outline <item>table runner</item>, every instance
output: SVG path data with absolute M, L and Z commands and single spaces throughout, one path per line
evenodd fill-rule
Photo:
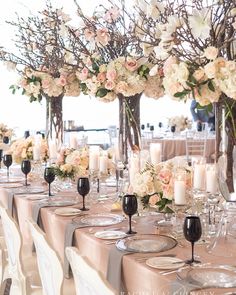
M 122 272 L 122 262 L 123 256 L 129 254 L 133 254 L 133 251 L 132 253 L 125 251 L 121 251 L 116 248 L 116 246 L 113 246 L 110 251 L 109 254 L 108 264 L 107 271 L 107 279 L 108 281 L 115 290 L 118 291 L 118 294 L 123 293 L 125 290 L 123 283 L 122 285 L 122 280 L 121 276 Z

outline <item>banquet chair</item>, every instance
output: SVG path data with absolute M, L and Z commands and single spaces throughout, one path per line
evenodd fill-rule
M 27 220 L 29 225 L 30 233 L 31 233 L 36 250 L 39 272 L 42 284 L 43 292 L 44 295 L 75 295 L 75 289 L 73 277 L 72 279 L 63 279 L 63 270 L 61 262 L 59 257 L 56 252 L 49 244 L 46 238 L 45 234 L 35 222 L 31 220 Z
M 15 221 L 10 215 L 6 208 L 5 209 L 1 203 L 0 206 L 0 214 L 2 221 L 3 230 L 7 251 L 8 256 L 8 260 L 3 260 L 3 268 L 2 281 L 0 293 L 1 295 L 4 294 L 4 290 L 6 285 L 7 279 L 11 279 L 10 295 L 38 295 L 42 294 L 36 261 L 34 255 L 27 255 L 23 254 L 22 247 L 22 241 L 20 233 L 18 226 Z
M 192 158 L 205 157 L 206 157 L 206 150 L 207 136 L 207 132 L 195 132 L 190 131 L 186 132 L 186 159 L 188 163 L 191 163 Z
M 86 257 L 81 256 L 77 248 L 73 247 L 66 247 L 66 256 L 70 264 L 75 281 L 76 295 L 115 295 L 116 293 L 102 275 L 102 274 L 95 270 L 86 258 Z

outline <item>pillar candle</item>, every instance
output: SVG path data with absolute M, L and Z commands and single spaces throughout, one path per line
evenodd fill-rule
M 94 171 L 98 171 L 99 169 L 99 148 L 98 146 L 94 146 L 92 147 L 91 148 L 89 154 L 89 170 Z
M 78 145 L 78 141 L 75 135 L 71 134 L 70 135 L 70 144 L 69 142 L 70 148 L 77 149 Z
M 194 167 L 194 174 L 193 185 L 195 189 L 204 190 L 205 186 L 205 164 L 195 164 Z
M 159 143 L 151 143 L 150 146 L 150 154 L 151 162 L 154 166 L 155 165 L 161 162 L 161 144 Z
M 55 141 L 53 141 L 53 140 L 49 142 L 49 153 L 50 159 L 56 159 L 57 157 L 57 149 Z
M 39 161 L 40 160 L 40 156 L 41 152 L 40 154 L 41 148 L 39 144 L 36 145 L 34 145 L 33 148 L 33 160 L 35 161 Z
M 129 174 L 130 180 L 130 184 L 132 187 L 134 182 L 135 176 L 138 172 L 139 174 L 140 168 L 140 158 L 138 154 L 136 155 L 137 154 L 130 156 L 129 167 Z
M 100 173 L 107 174 L 108 172 L 108 155 L 106 154 L 102 154 L 99 158 L 99 169 Z
M 213 194 L 217 193 L 217 182 L 216 171 L 215 167 L 209 167 L 206 171 L 206 191 Z
M 186 187 L 185 182 L 184 180 L 176 179 L 174 182 L 174 200 L 176 205 L 185 205 L 186 203 Z

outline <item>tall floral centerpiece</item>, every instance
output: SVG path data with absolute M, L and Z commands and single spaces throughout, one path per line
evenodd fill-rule
M 223 106 L 226 111 L 226 127 L 223 131 L 223 138 L 226 131 L 228 138 L 228 143 L 225 149 L 227 157 L 226 180 L 229 190 L 233 192 L 233 148 L 236 144 L 236 86 L 235 82 L 236 78 L 236 64 L 235 60 L 236 52 L 236 1 L 219 1 L 214 0 L 210 2 L 202 0 L 197 0 L 192 2 L 180 1 L 174 4 L 169 1 L 151 1 L 148 3 L 142 0 L 136 0 L 138 5 L 136 11 L 139 15 L 139 23 L 135 22 L 136 29 L 141 43 L 145 53 L 149 55 L 158 66 L 163 66 L 164 77 L 163 81 L 163 85 L 167 94 L 176 100 L 185 100 L 189 98 L 194 98 L 198 102 L 199 106 L 208 106 L 210 110 L 215 104 L 216 114 L 216 125 L 221 127 L 222 120 L 220 115 Z M 217 138 L 217 148 L 216 153 L 218 158 L 220 134 L 218 127 Z
M 17 31 L 14 42 L 15 51 L 9 51 L 5 48 L 1 48 L 0 53 L 0 60 L 4 61 L 8 68 L 18 71 L 20 77 L 17 84 L 10 86 L 14 94 L 16 90 L 22 89 L 22 94 L 29 96 L 30 102 L 36 101 L 41 102 L 43 96 L 46 100 L 47 109 L 46 114 L 47 119 L 46 126 L 47 137 L 55 137 L 58 141 L 62 141 L 63 135 L 62 101 L 64 96 L 78 96 L 80 92 L 79 83 L 71 66 L 67 63 L 69 58 L 69 53 L 58 44 L 66 42 L 67 35 L 66 24 L 70 20 L 69 16 L 60 9 L 53 9 L 49 1 L 46 1 L 46 8 L 35 16 L 31 16 L 24 18 L 17 15 L 17 20 L 7 22 L 11 27 Z
M 102 5 L 96 8 L 90 16 L 85 15 L 77 2 L 77 12 L 79 20 L 75 21 L 77 26 L 67 26 L 70 34 L 70 45 L 73 49 L 72 52 L 75 60 L 80 61 L 76 73 L 77 77 L 80 81 L 82 93 L 97 97 L 100 101 L 107 102 L 119 99 L 119 135 L 121 152 L 125 162 L 127 159 L 127 149 L 129 145 L 132 150 L 140 149 L 140 99 L 143 93 L 147 96 L 155 98 L 159 98 L 163 94 L 163 90 L 161 86 L 161 76 L 157 70 L 151 77 L 150 72 L 153 66 L 148 60 L 148 58 L 143 58 L 143 54 L 139 46 L 139 42 L 135 35 L 134 26 L 132 27 L 131 16 L 126 13 L 126 9 L 124 1 L 110 1 L 111 5 L 109 8 Z

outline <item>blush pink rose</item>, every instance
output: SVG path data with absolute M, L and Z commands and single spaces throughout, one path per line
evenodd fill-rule
M 126 69 L 132 72 L 136 70 L 138 66 L 138 64 L 136 60 L 131 58 L 128 58 L 125 63 L 125 65 Z
M 152 195 L 149 199 L 149 204 L 152 206 L 156 205 L 156 203 L 160 200 L 160 196 L 157 194 Z
M 67 80 L 65 75 L 61 75 L 58 80 L 58 84 L 62 86 L 65 86 L 67 84 Z
M 90 41 L 94 40 L 95 34 L 93 31 L 87 28 L 84 30 L 84 35 L 86 40 L 89 41 Z
M 110 90 L 114 89 L 115 85 L 116 84 L 112 81 L 108 81 L 110 80 L 106 81 L 105 86 L 106 89 Z
M 84 67 L 81 72 L 81 74 L 80 72 L 78 76 L 81 81 L 85 81 L 87 79 L 88 75 L 88 69 Z
M 166 169 L 162 169 L 159 174 L 159 178 L 163 184 L 169 184 L 171 179 L 172 174 L 170 170 Z
M 114 81 L 116 79 L 117 75 L 117 74 L 116 70 L 108 70 L 106 74 L 106 78 L 111 81 Z
M 112 23 L 113 21 L 117 20 L 118 16 L 119 18 L 120 13 L 119 9 L 117 7 L 113 7 L 111 8 L 105 13 L 104 20 L 108 22 L 108 23 Z
M 110 40 L 110 36 L 108 32 L 108 29 L 106 28 L 101 28 L 103 29 L 98 29 L 96 32 L 96 41 L 99 45 L 99 43 L 104 46 L 106 46 Z

